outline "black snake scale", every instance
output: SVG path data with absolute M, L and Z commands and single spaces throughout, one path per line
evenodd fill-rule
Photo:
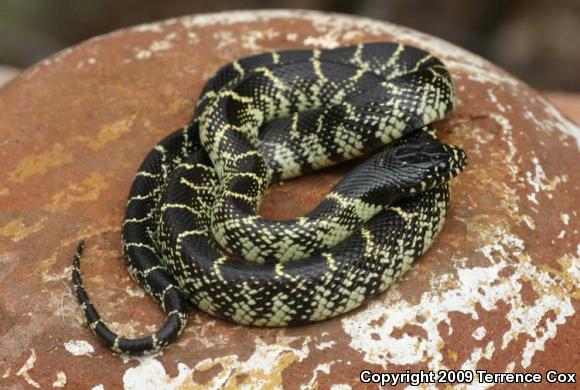
M 136 339 L 124 338 L 109 330 L 89 300 L 81 280 L 79 266 L 83 245 L 81 241 L 73 259 L 73 280 L 79 301 L 93 331 L 114 351 L 130 354 L 153 353 L 171 343 L 185 327 L 190 302 L 205 312 L 236 323 L 259 326 L 280 326 L 301 324 L 333 317 L 357 307 L 366 299 L 384 291 L 427 250 L 442 227 L 449 203 L 449 180 L 460 172 L 467 161 L 462 149 L 440 143 L 430 124 L 450 113 L 456 98 L 449 72 L 439 60 L 418 48 L 392 43 L 371 43 L 329 50 L 292 50 L 251 56 L 226 65 L 205 85 L 191 123 L 162 140 L 145 158 L 131 188 L 123 230 L 124 253 L 130 274 L 166 311 L 166 323 L 155 334 Z M 350 172 L 313 211 L 304 216 L 286 221 L 269 221 L 256 214 L 268 185 L 359 156 L 377 149 L 381 151 Z

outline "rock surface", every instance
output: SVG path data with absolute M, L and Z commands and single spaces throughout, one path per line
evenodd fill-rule
M 0 86 L 6 83 L 13 78 L 19 73 L 17 69 L 11 67 L 0 65 Z
M 200 15 L 135 27 L 93 39 L 33 66 L 0 90 L 0 160 L 4 166 L 0 178 L 0 388 L 58 387 L 103 389 L 184 388 L 237 388 L 242 385 L 270 388 L 360 388 L 360 370 L 384 371 L 460 369 L 483 369 L 495 372 L 542 372 L 553 369 L 571 373 L 580 366 L 579 339 L 580 315 L 580 246 L 578 236 L 580 130 L 537 92 L 481 58 L 435 38 L 386 23 L 352 17 L 311 12 L 269 11 Z M 455 113 L 437 126 L 443 140 L 463 147 L 470 156 L 470 166 L 453 184 L 452 210 L 437 243 L 396 286 L 352 313 L 310 326 L 280 329 L 260 329 L 231 325 L 194 310 L 187 328 L 176 344 L 157 357 L 123 359 L 102 346 L 84 324 L 84 318 L 71 294 L 70 259 L 76 242 L 83 237 L 88 243 L 83 268 L 86 286 L 102 315 L 117 330 L 129 336 L 153 330 L 164 319 L 161 311 L 130 279 L 120 259 L 120 229 L 126 197 L 134 173 L 144 155 L 164 135 L 187 122 L 204 81 L 222 65 L 235 58 L 272 49 L 326 47 L 377 40 L 396 40 L 430 50 L 449 66 L 456 82 L 460 103 Z M 261 213 L 282 219 L 311 209 L 346 170 L 338 168 L 273 187 Z

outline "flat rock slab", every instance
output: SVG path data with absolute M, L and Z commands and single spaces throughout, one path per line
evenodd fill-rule
M 114 32 L 62 52 L 29 69 L 0 89 L 0 211 L 0 388 L 60 387 L 106 389 L 181 388 L 282 388 L 358 388 L 360 370 L 386 371 L 460 369 L 483 369 L 494 372 L 559 370 L 569 372 L 579 368 L 580 250 L 578 235 L 580 130 L 540 94 L 483 59 L 433 37 L 386 23 L 359 18 L 311 12 L 265 11 L 227 13 L 186 17 Z M 381 40 L 398 41 L 424 48 L 438 56 L 450 67 L 458 89 L 459 105 L 451 117 L 436 126 L 444 141 L 462 146 L 471 158 L 468 168 L 453 184 L 452 206 L 446 225 L 434 246 L 395 287 L 348 315 L 308 326 L 279 329 L 260 329 L 228 324 L 192 309 L 192 318 L 177 343 L 155 358 L 123 359 L 103 347 L 88 329 L 70 290 L 71 255 L 78 240 L 88 240 L 83 269 L 87 288 L 104 318 L 118 331 L 130 336 L 152 331 L 163 321 L 163 313 L 131 280 L 121 260 L 120 231 L 129 186 L 141 160 L 159 139 L 188 121 L 204 82 L 222 65 L 238 57 L 274 49 L 326 47 Z M 338 168 L 271 188 L 262 214 L 279 218 L 297 215 L 313 207 L 346 170 Z

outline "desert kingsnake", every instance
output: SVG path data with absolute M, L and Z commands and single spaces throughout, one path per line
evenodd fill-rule
M 156 352 L 174 340 L 186 325 L 189 301 L 207 313 L 242 324 L 261 326 L 280 326 L 306 323 L 333 317 L 359 306 L 364 300 L 386 289 L 431 245 L 442 226 L 449 202 L 449 179 L 461 171 L 467 159 L 461 149 L 440 143 L 430 124 L 451 112 L 456 97 L 448 70 L 436 57 L 416 48 L 394 43 L 371 43 L 328 50 L 289 50 L 247 57 L 222 67 L 204 88 L 192 121 L 160 142 L 144 160 L 131 188 L 122 234 L 125 257 L 130 274 L 166 311 L 166 324 L 153 335 L 135 339 L 120 337 L 108 329 L 90 302 L 81 282 L 79 267 L 82 241 L 74 257 L 73 278 L 78 298 L 93 331 L 114 351 L 131 354 Z M 268 221 L 257 216 L 258 207 L 268 186 L 378 149 L 382 150 L 348 174 L 311 213 L 288 221 Z

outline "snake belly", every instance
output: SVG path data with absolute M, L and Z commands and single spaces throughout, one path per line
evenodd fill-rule
M 133 354 L 156 353 L 176 339 L 186 325 L 189 303 L 212 315 L 239 324 L 259 326 L 290 326 L 322 320 L 350 311 L 387 288 L 429 248 L 442 227 L 449 204 L 449 182 L 466 164 L 466 154 L 459 148 L 439 142 L 431 124 L 451 112 L 455 101 L 453 84 L 447 69 L 437 58 L 417 48 L 395 43 L 371 43 L 326 50 L 288 50 L 247 57 L 222 67 L 203 89 L 192 121 L 157 144 L 142 163 L 131 188 L 122 233 L 125 260 L 131 276 L 161 305 L 167 316 L 164 324 L 156 333 L 135 339 L 122 337 L 109 329 L 90 301 L 80 277 L 80 258 L 84 243 L 80 242 L 73 260 L 73 284 L 91 329 L 115 352 Z M 270 221 L 258 216 L 258 208 L 268 185 L 379 150 L 375 155 L 346 175 L 314 210 L 304 216 L 286 221 Z

